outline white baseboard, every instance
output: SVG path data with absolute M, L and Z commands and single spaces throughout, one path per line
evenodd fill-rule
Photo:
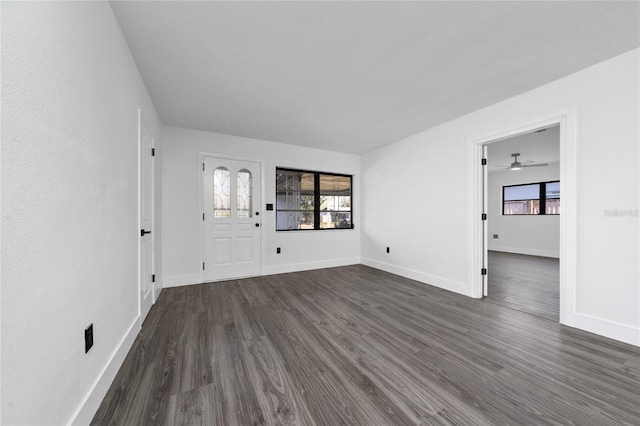
M 326 268 L 351 265 L 360 263 L 360 257 L 354 257 L 352 258 L 346 258 L 309 262 L 297 263 L 280 265 L 266 266 L 263 271 L 263 275 L 268 275 Z M 190 275 L 171 276 L 162 279 L 162 288 L 175 287 L 198 284 L 205 282 L 215 282 L 215 280 L 210 280 L 204 281 L 200 274 L 188 274 Z
M 437 287 L 467 296 L 471 296 L 471 288 L 467 283 L 454 281 L 441 277 L 390 264 L 367 258 L 362 258 L 362 264 L 391 273 L 428 284 Z
M 137 316 L 125 334 L 113 353 L 111 357 L 93 384 L 85 398 L 71 418 L 68 424 L 75 425 L 89 425 L 93 418 L 106 394 L 140 330 L 140 318 Z
M 527 255 L 546 257 L 555 258 L 560 258 L 560 254 L 559 251 L 554 251 L 534 249 L 510 247 L 490 246 L 487 250 L 492 251 L 511 253 Z
M 162 287 L 164 288 L 184 286 L 187 285 L 200 284 L 203 282 L 200 274 L 190 274 L 188 275 L 173 276 L 167 277 L 162 279 Z
M 609 338 L 636 346 L 640 346 L 640 328 L 627 325 L 582 313 L 573 313 L 568 316 L 566 325 Z
M 301 271 L 319 269 L 343 266 L 358 264 L 360 263 L 360 257 L 354 257 L 352 258 L 346 258 L 309 262 L 298 263 L 279 265 L 268 266 L 264 268 L 264 275 L 270 275 L 284 273 L 297 272 Z

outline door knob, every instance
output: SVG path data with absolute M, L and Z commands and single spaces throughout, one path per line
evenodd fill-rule
M 256 222 L 255 227 L 260 227 L 260 225 L 261 224 L 257 223 Z

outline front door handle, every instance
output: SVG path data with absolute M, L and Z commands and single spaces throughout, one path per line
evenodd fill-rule
M 145 235 L 145 234 L 149 234 L 153 231 L 147 231 L 143 229 L 140 230 L 140 235 L 141 237 Z

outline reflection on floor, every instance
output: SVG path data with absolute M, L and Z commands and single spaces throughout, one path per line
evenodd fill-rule
M 557 322 L 559 321 L 559 259 L 500 252 L 490 251 L 488 259 L 488 293 L 487 302 L 493 303 Z

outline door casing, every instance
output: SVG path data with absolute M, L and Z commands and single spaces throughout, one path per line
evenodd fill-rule
M 481 219 L 481 214 L 487 202 L 483 176 L 486 172 L 481 164 L 485 147 L 489 143 L 509 138 L 541 128 L 556 125 L 560 125 L 560 176 L 562 195 L 562 213 L 560 217 L 560 324 L 575 326 L 576 314 L 577 240 L 577 176 L 576 169 L 577 131 L 577 111 L 573 108 L 568 110 L 535 119 L 509 127 L 505 130 L 490 132 L 486 135 L 468 138 L 468 201 L 469 205 L 468 228 L 470 230 L 468 238 L 468 280 L 471 284 L 471 297 L 482 298 L 484 291 L 484 281 L 480 272 L 483 267 L 488 267 L 485 263 L 488 256 L 488 250 L 486 242 L 486 233 L 482 231 L 485 225 Z

